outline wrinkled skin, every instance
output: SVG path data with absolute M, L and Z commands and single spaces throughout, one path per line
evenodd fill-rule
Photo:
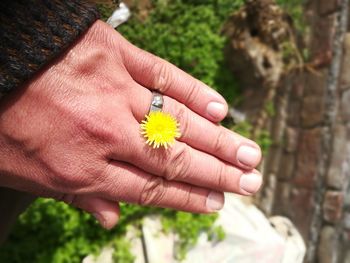
M 105 228 L 113 228 L 119 217 L 118 201 L 171 208 L 200 213 L 208 213 L 220 210 L 224 202 L 223 192 L 232 192 L 244 195 L 255 194 L 262 182 L 261 175 L 254 169 L 260 161 L 261 155 L 259 147 L 253 142 L 215 124 L 225 117 L 227 109 L 226 102 L 219 94 L 169 63 L 134 46 L 124 39 L 121 35 L 101 21 L 97 21 L 69 50 L 45 68 L 30 81 L 0 102 L 0 186 L 7 187 L 66 202 L 93 214 Z M 140 135 L 139 124 L 148 111 L 152 95 L 151 91 L 156 89 L 164 95 L 164 111 L 172 114 L 179 122 L 182 136 L 171 149 L 151 149 Z

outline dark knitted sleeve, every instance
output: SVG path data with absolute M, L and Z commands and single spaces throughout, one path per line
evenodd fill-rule
M 0 98 L 7 93 L 14 89 L 33 76 L 38 70 L 63 51 L 99 17 L 95 6 L 85 1 L 71 0 L 0 0 Z

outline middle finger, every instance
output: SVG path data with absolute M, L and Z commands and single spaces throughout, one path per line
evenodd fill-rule
M 245 171 L 202 151 L 197 150 L 182 142 L 176 141 L 174 145 L 167 149 L 160 148 L 154 149 L 145 143 L 145 139 L 141 137 L 139 130 L 139 124 L 135 119 L 133 124 L 129 123 L 130 129 L 128 135 L 129 146 L 127 150 L 121 151 L 116 151 L 117 154 L 109 156 L 112 159 L 129 163 L 151 174 L 157 175 L 172 181 L 184 182 L 190 184 L 218 191 L 227 192 L 232 192 L 244 195 L 249 195 L 254 193 L 260 188 L 262 181 L 262 177 L 258 171 Z

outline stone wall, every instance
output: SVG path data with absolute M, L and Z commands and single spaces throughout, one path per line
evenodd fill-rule
M 348 0 L 311 0 L 306 5 L 306 16 L 310 26 L 309 48 L 311 57 L 311 64 L 314 70 L 306 70 L 301 74 L 287 78 L 283 81 L 275 101 L 278 113 L 271 123 L 271 132 L 275 141 L 264 164 L 264 171 L 266 179 L 266 184 L 259 198 L 259 204 L 266 213 L 272 215 L 284 215 L 290 218 L 296 224 L 307 244 L 308 250 L 305 262 L 335 263 L 350 262 L 350 187 L 349 183 L 350 173 L 350 33 L 346 33 L 346 28 L 348 4 Z

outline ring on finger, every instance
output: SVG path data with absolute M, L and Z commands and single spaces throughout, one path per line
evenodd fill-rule
M 149 112 L 141 123 L 141 133 L 146 140 L 146 144 L 154 148 L 159 148 L 163 147 L 166 149 L 174 144 L 177 138 L 181 136 L 179 129 L 179 124 L 175 118 L 171 115 L 162 111 L 164 103 L 163 95 L 157 92 L 152 92 L 152 98 Z

